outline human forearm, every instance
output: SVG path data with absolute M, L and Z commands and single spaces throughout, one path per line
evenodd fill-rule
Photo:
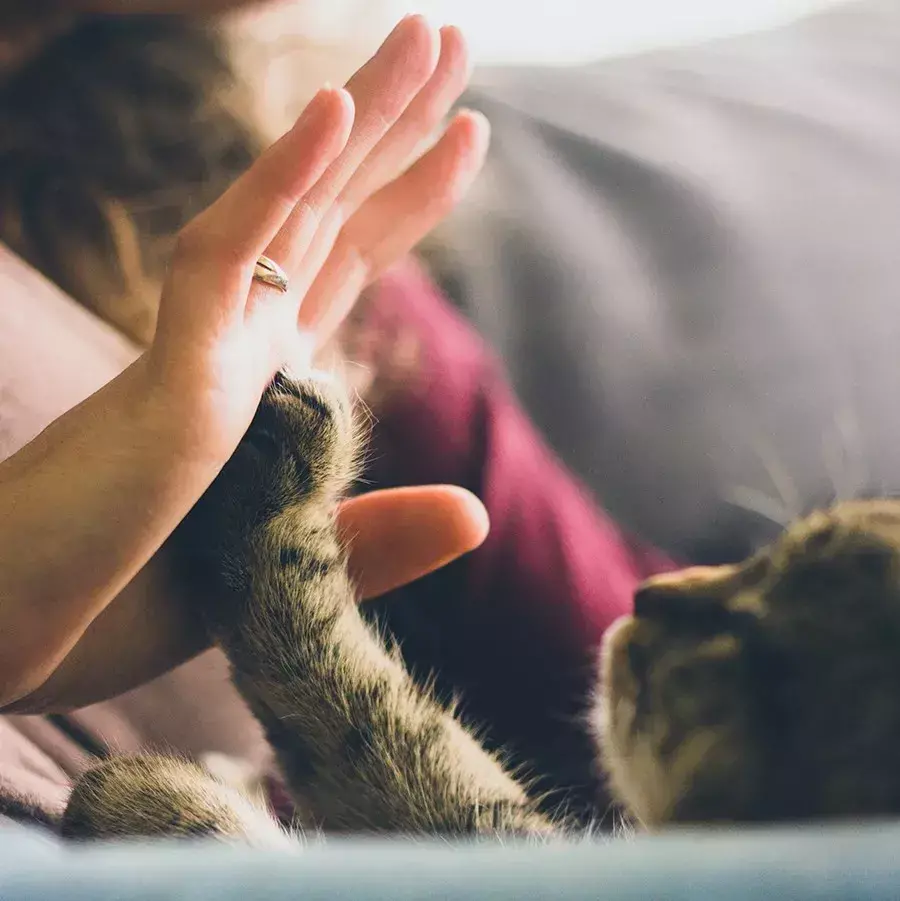
M 41 685 L 4 708 L 2 712 L 28 714 L 66 712 L 110 699 L 156 678 L 184 663 L 209 647 L 210 640 L 183 583 L 172 573 L 171 556 L 165 544 L 115 599 L 93 620 L 75 645 Z
M 196 452 L 183 422 L 148 379 L 143 357 L 109 384 L 54 423 L 18 453 L 0 466 L 0 508 L 8 512 L 0 522 L 0 634 L 9 635 L 0 663 L 0 704 L 8 704 L 40 685 L 73 647 L 94 619 L 139 572 L 214 477 L 223 460 Z

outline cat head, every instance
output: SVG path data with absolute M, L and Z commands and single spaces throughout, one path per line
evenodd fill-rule
M 895 758 L 900 750 L 900 501 L 869 501 L 843 504 L 792 525 L 774 545 L 740 565 L 690 569 L 650 580 L 636 592 L 633 616 L 622 618 L 607 632 L 602 652 L 602 686 L 595 714 L 603 760 L 614 794 L 647 826 L 667 822 L 778 821 L 900 813 L 900 769 Z

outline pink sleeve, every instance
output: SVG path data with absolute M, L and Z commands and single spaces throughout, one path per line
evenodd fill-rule
M 479 719 L 493 723 L 504 742 L 547 765 L 572 767 L 546 758 L 570 757 L 575 748 L 561 749 L 559 742 L 581 744 L 581 754 L 589 753 L 580 724 L 573 732 L 571 722 L 583 712 L 585 696 L 592 684 L 597 645 L 607 626 L 630 609 L 633 592 L 640 579 L 669 565 L 663 556 L 630 542 L 546 446 L 514 399 L 499 365 L 468 323 L 450 307 L 419 267 L 409 263 L 384 278 L 373 299 L 373 315 L 380 333 L 408 344 L 414 336 L 415 364 L 377 412 L 373 474 L 378 486 L 448 482 L 464 486 L 482 498 L 491 517 L 491 532 L 485 544 L 458 564 L 412 587 L 408 607 L 419 605 L 421 617 L 439 621 L 441 634 L 421 665 L 440 668 L 464 694 L 466 706 Z M 403 637 L 417 648 L 416 635 Z

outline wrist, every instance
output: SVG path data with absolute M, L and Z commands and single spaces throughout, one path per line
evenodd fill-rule
M 134 440 L 143 443 L 167 463 L 173 478 L 186 470 L 196 472 L 196 477 L 208 483 L 231 456 L 240 437 L 231 441 L 225 440 L 208 399 L 200 397 L 190 384 L 184 385 L 174 380 L 161 377 L 148 350 L 122 374 L 123 385 L 119 403 L 123 405 L 136 432 Z

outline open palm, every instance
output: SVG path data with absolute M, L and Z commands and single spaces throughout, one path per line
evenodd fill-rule
M 309 364 L 313 351 L 332 334 L 364 286 L 411 247 L 448 212 L 480 168 L 487 142 L 487 123 L 473 112 L 458 113 L 431 149 L 405 170 L 412 153 L 439 126 L 468 79 L 465 45 L 457 29 L 432 30 L 420 16 L 403 19 L 370 61 L 340 90 L 326 88 L 319 92 L 293 128 L 212 206 L 182 230 L 162 301 L 157 336 L 147 356 L 155 379 L 181 405 L 184 421 L 192 423 L 196 452 L 227 458 L 244 433 L 267 383 L 284 363 Z M 277 261 L 289 275 L 291 288 L 286 294 L 253 279 L 254 264 L 262 253 Z

